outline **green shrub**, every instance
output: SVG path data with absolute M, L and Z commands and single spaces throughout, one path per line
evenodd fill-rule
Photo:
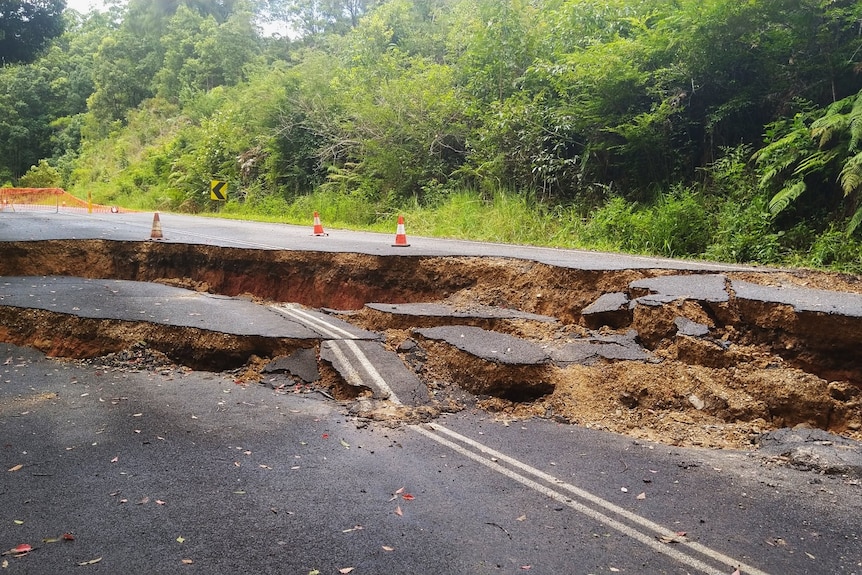
M 811 246 L 807 261 L 809 265 L 820 268 L 830 268 L 837 271 L 857 274 L 862 272 L 862 243 L 858 240 L 849 236 L 844 230 L 838 230 L 833 227 L 818 236 Z
M 55 168 L 48 164 L 47 160 L 43 159 L 33 166 L 20 178 L 18 183 L 20 187 L 39 188 L 54 188 L 60 186 L 61 178 L 59 171 Z
M 782 245 L 782 232 L 774 230 L 772 217 L 767 210 L 767 198 L 760 194 L 747 203 L 728 200 L 722 205 L 716 217 L 715 230 L 712 236 L 712 243 L 706 248 L 704 255 L 709 259 L 736 263 L 753 262 L 768 264 L 780 263 L 788 255 Z

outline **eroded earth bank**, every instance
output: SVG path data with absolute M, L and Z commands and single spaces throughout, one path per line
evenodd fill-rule
M 542 417 L 679 445 L 738 448 L 752 443 L 764 432 L 784 427 L 807 426 L 862 440 L 862 365 L 857 358 L 862 341 L 862 317 L 855 307 L 860 284 L 856 277 L 810 272 L 761 271 L 694 274 L 667 270 L 588 271 L 504 258 L 389 256 L 239 249 L 197 245 L 88 240 L 2 243 L 0 274 L 7 276 L 67 276 L 148 281 L 261 302 L 292 302 L 323 310 L 358 327 L 381 333 L 387 348 L 395 352 L 429 390 L 430 403 L 421 409 L 421 417 L 471 406 L 491 410 L 503 418 Z M 4 306 L 0 298 L 0 341 L 35 347 L 50 354 L 80 359 L 146 347 L 194 368 L 237 369 L 244 381 L 266 381 L 265 365 L 294 350 L 288 343 L 197 332 L 194 337 L 220 352 L 209 357 L 182 343 L 192 335 L 164 326 L 139 322 L 77 319 L 66 314 Z M 504 356 L 508 340 L 529 349 L 530 361 L 508 361 L 447 336 L 443 326 L 459 325 L 468 339 L 497 343 Z M 318 356 L 322 377 L 316 384 L 347 401 L 363 394 L 362 389 L 352 389 Z M 369 417 L 418 415 L 363 403 Z M 823 289 L 839 293 L 839 304 L 830 308 L 818 304 Z M 808 305 L 793 303 L 800 296 Z

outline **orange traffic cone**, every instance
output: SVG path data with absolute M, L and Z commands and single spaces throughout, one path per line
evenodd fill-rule
M 321 224 L 320 218 L 318 212 L 314 211 L 313 216 L 314 220 L 313 225 L 313 236 L 326 236 L 328 235 L 324 230 Z
M 394 247 L 407 247 L 410 245 L 407 241 L 404 224 L 404 217 L 401 215 L 399 215 L 397 223 L 397 230 L 396 232 L 395 243 L 391 245 Z
M 155 240 L 159 240 L 163 239 L 163 234 L 158 212 L 154 213 L 152 228 L 151 233 L 151 239 Z

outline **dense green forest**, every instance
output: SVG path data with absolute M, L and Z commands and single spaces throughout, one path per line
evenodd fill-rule
M 330 225 L 391 229 L 395 212 L 407 213 L 412 232 L 771 264 L 812 265 L 862 273 L 862 3 L 852 0 L 128 0 L 85 15 L 66 9 L 63 0 L 3 1 L 0 10 L 0 185 L 59 186 L 103 204 L 305 222 L 316 209 Z M 215 178 L 229 182 L 229 201 L 220 204 L 209 200 L 209 181 Z

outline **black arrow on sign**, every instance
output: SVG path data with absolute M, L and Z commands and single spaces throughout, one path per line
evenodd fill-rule
M 227 184 L 226 182 L 222 181 L 218 181 L 212 186 L 211 190 L 212 194 L 216 200 L 225 200 L 227 196 L 221 192 Z

